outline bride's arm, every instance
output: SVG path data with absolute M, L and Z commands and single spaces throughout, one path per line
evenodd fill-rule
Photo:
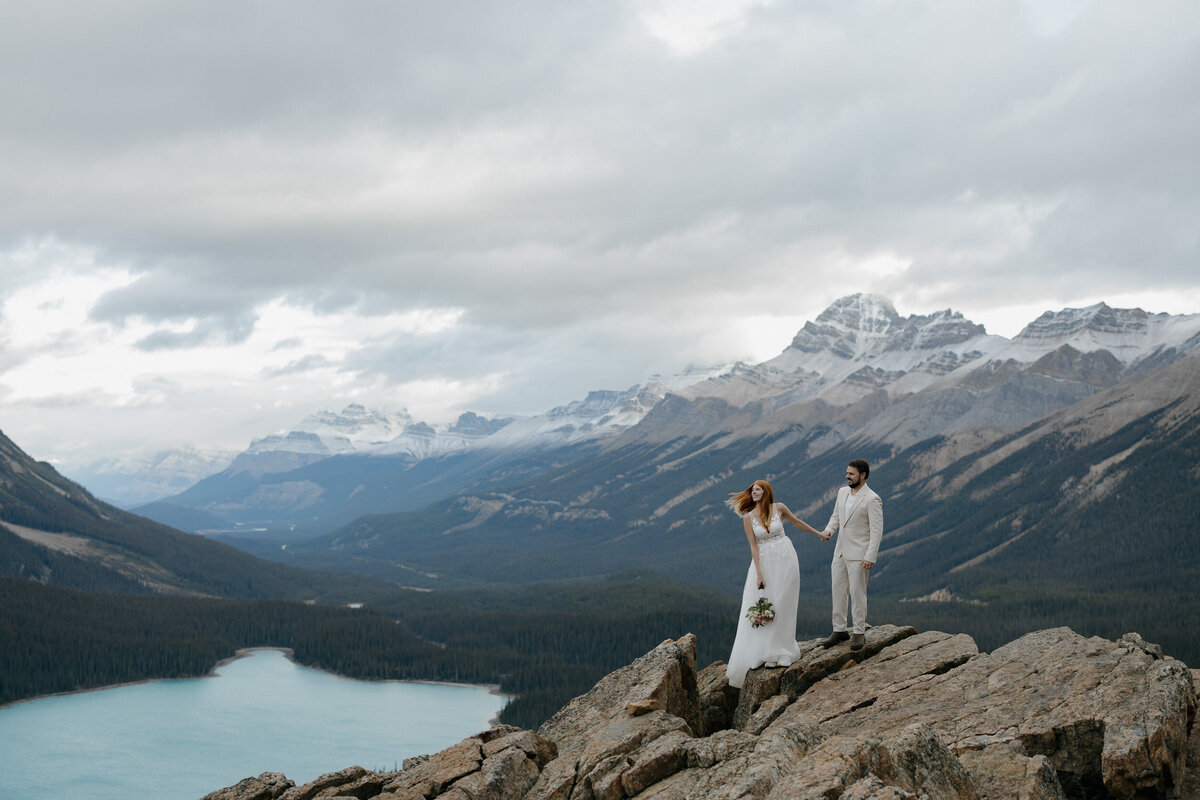
M 745 533 L 749 542 L 753 563 L 756 571 L 758 588 L 761 589 L 765 587 L 759 561 L 759 556 L 757 540 L 754 535 L 749 517 L 745 516 L 743 519 Z
M 799 528 L 819 537 L 822 536 L 821 532 L 801 520 L 792 513 L 782 502 L 778 504 L 780 511 L 781 517 Z

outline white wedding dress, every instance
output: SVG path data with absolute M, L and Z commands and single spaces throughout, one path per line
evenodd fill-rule
M 748 670 L 766 663 L 789 665 L 799 656 L 799 650 L 795 637 L 799 588 L 798 558 L 790 539 L 786 536 L 778 510 L 773 505 L 768 529 L 764 529 L 755 511 L 748 512 L 759 551 L 759 561 L 766 589 L 758 590 L 756 572 L 752 560 L 747 573 L 735 641 L 727 665 L 726 673 L 730 687 L 741 688 Z M 755 629 L 746 616 L 746 610 L 764 594 L 773 605 L 776 615 L 774 621 Z

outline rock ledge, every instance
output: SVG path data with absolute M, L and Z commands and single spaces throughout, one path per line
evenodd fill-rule
M 433 755 L 407 760 L 399 772 L 375 773 L 354 766 L 298 787 L 279 773 L 265 773 L 209 795 L 202 800 L 314 800 L 321 797 L 372 800 L 693 800 L 698 798 L 852 800 L 1048 798 L 1179 798 L 1185 785 L 1189 737 L 1198 704 L 1192 671 L 1134 633 L 1116 642 L 1081 636 L 1066 628 L 1033 632 L 986 655 L 969 636 L 883 625 L 868 632 L 866 648 L 852 653 L 845 644 L 826 650 L 815 641 L 802 643 L 802 657 L 789 667 L 752 669 L 740 693 L 727 685 L 722 661 L 698 671 L 694 636 L 667 641 L 570 702 L 535 732 L 499 725 Z

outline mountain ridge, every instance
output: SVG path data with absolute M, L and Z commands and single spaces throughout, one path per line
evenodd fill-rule
M 162 525 L 99 501 L 83 488 L 60 475 L 51 465 L 32 459 L 0 431 L 0 575 L 29 578 L 44 583 L 89 590 L 128 593 L 160 593 L 241 598 L 275 597 L 305 599 L 352 590 L 357 581 L 314 573 L 259 559 L 238 549 Z
M 888 299 L 877 295 L 852 295 L 839 300 L 802 328 L 780 355 L 756 365 L 739 364 L 713 375 L 702 370 L 618 392 L 592 392 L 587 398 L 533 417 L 493 420 L 459 417 L 470 432 L 452 440 L 449 431 L 413 422 L 395 439 L 335 455 L 313 455 L 315 443 L 297 436 L 296 452 L 280 450 L 290 436 L 256 440 L 257 458 L 276 458 L 278 471 L 227 469 L 164 501 L 225 519 L 233 537 L 241 527 L 328 531 L 360 515 L 415 510 L 450 495 L 532 478 L 576 460 L 638 444 L 654 447 L 668 440 L 720 435 L 714 446 L 726 447 L 740 439 L 775 437 L 763 452 L 777 451 L 818 426 L 824 433 L 805 440 L 811 457 L 856 437 L 900 449 L 940 435 L 949 455 L 960 457 L 1067 405 L 1180 359 L 1200 347 L 1200 315 L 1174 316 L 1098 305 L 1043 314 L 1012 340 L 993 335 L 952 309 L 901 318 Z M 159 506 L 140 510 L 169 522 L 183 519 Z M 359 405 L 348 416 L 374 415 Z M 314 423 L 306 433 L 320 436 Z

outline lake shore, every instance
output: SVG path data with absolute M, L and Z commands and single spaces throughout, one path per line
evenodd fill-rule
M 364 680 L 304 664 L 296 659 L 291 648 L 263 646 L 239 649 L 231 656 L 220 660 L 203 675 L 177 677 L 149 678 L 94 687 L 52 693 L 16 700 L 0 705 L 0 711 L 6 708 L 45 699 L 83 694 L 139 685 L 170 681 L 188 681 L 216 677 L 220 668 L 259 651 L 271 651 L 281 653 L 290 662 L 306 669 L 312 669 L 341 679 L 369 683 L 404 683 L 454 686 L 483 689 L 492 695 L 511 701 L 517 696 L 502 692 L 499 684 L 485 684 L 417 679 Z M 490 725 L 500 724 L 498 714 L 488 721 Z
M 302 663 L 295 659 L 294 652 L 290 648 L 274 647 L 241 648 L 231 657 L 218 662 L 210 672 L 209 676 L 214 675 L 217 669 L 238 659 L 257 651 L 273 651 L 280 652 L 291 662 L 301 667 L 321 671 L 339 678 L 367 683 L 400 683 L 451 686 L 484 689 L 491 695 L 503 698 L 507 701 L 515 699 L 518 695 L 503 693 L 499 684 L 479 684 L 460 682 L 417 679 L 400 679 L 366 680 L 324 670 Z M 500 725 L 499 712 L 488 721 L 488 725 Z
M 0 777 L 0 797 L 76 797 L 80 800 L 106 800 L 118 796 L 158 797 L 167 800 L 188 800 L 263 772 L 280 772 L 300 784 L 357 763 L 377 771 L 397 771 L 406 759 L 440 751 L 491 727 L 488 721 L 505 702 L 482 687 L 418 686 L 409 681 L 358 681 L 295 664 L 281 648 L 260 648 L 223 659 L 213 680 L 146 681 L 111 691 L 78 692 L 43 703 L 28 703 L 0 712 L 0 751 L 7 761 Z

